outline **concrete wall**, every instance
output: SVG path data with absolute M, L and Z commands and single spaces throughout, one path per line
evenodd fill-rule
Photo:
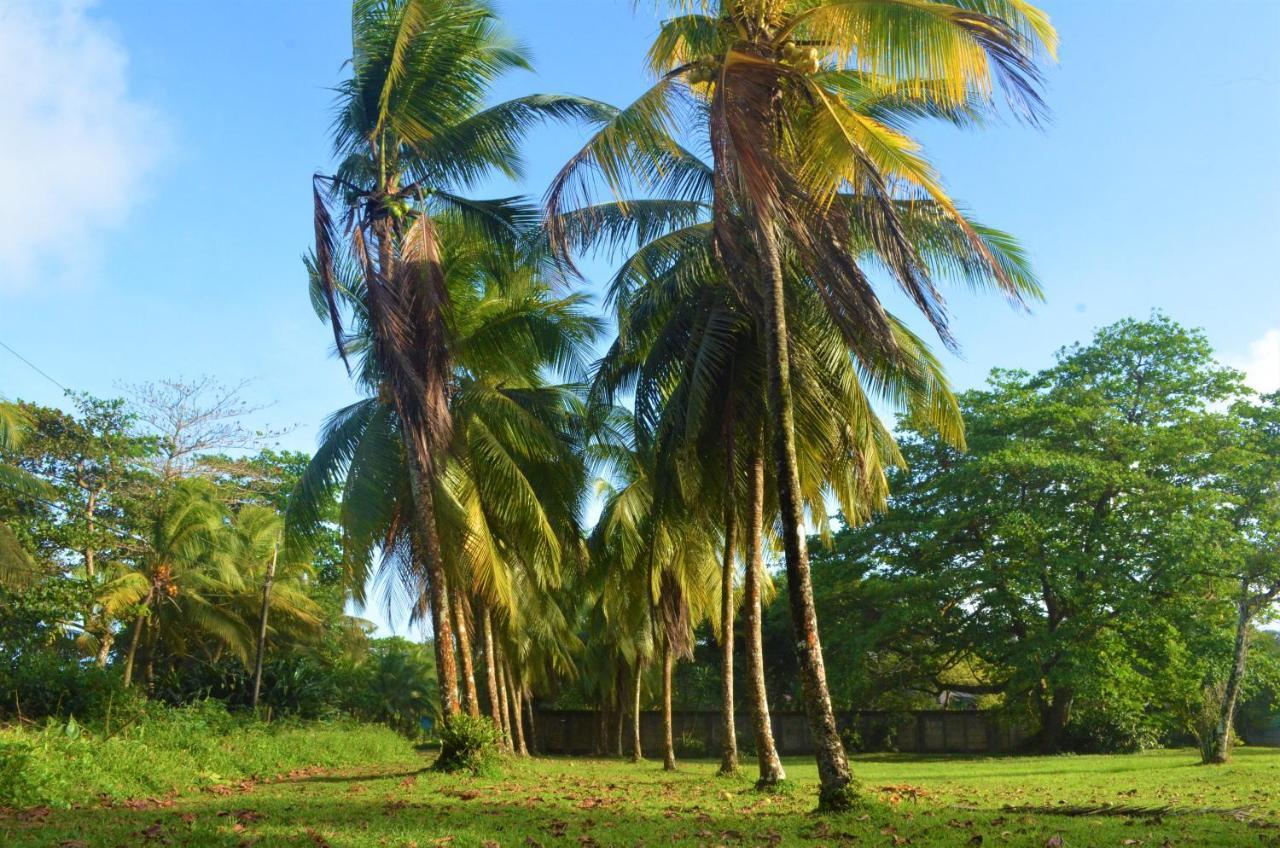
M 837 712 L 837 723 L 847 737 L 855 728 L 862 741 L 862 750 L 893 750 L 924 753 L 1006 753 L 1014 750 L 1028 737 L 1024 729 L 1004 723 L 995 714 L 981 711 L 919 711 L 907 713 Z M 596 711 L 546 711 L 537 712 L 537 740 L 540 753 L 584 755 L 599 751 L 600 717 Z M 721 715 L 715 711 L 676 711 L 673 715 L 674 734 L 678 745 L 682 737 L 698 740 L 708 756 L 715 756 L 721 748 Z M 797 712 L 774 712 L 771 717 L 775 743 L 782 755 L 810 754 L 814 750 L 805 714 Z M 659 756 L 663 748 L 662 716 L 658 711 L 641 713 L 641 740 L 646 756 Z M 744 713 L 736 716 L 736 731 L 740 748 L 751 747 L 750 717 Z M 629 723 L 624 730 L 624 748 L 629 751 L 631 734 Z M 610 739 L 606 749 L 613 750 L 614 742 Z

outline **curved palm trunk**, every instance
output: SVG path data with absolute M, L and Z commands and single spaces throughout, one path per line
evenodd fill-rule
M 430 613 L 432 625 L 434 649 L 443 715 L 447 718 L 457 714 L 460 710 L 457 693 L 457 670 L 454 651 L 447 583 L 442 565 L 443 559 L 435 518 L 434 500 L 428 476 L 415 459 L 418 455 L 407 433 L 406 438 L 414 500 L 418 514 L 415 537 L 422 549 L 422 565 L 427 577 Z
M 278 557 L 278 544 L 273 549 L 272 557 L 268 565 L 263 586 L 263 593 L 254 668 L 254 675 L 251 699 L 251 707 L 256 710 L 259 702 L 264 659 L 267 637 L 270 596 L 275 577 Z
M 644 661 L 637 657 L 633 682 L 632 701 L 632 745 L 631 762 L 640 762 L 643 758 L 641 739 L 641 686 Z
M 764 495 L 765 467 L 762 447 L 757 444 L 750 458 L 749 518 L 748 535 L 749 550 L 744 589 L 744 608 L 748 666 L 748 696 L 759 771 L 758 786 L 769 786 L 786 779 L 772 734 L 763 658 L 762 617 L 761 600 L 764 563 L 762 544 L 764 517 Z
M 141 634 L 147 620 L 147 613 L 155 591 L 150 589 L 141 606 L 135 621 L 125 659 L 123 673 L 123 687 L 131 687 L 137 653 L 139 648 Z
M 664 770 L 671 771 L 676 770 L 676 763 L 674 747 L 672 703 L 672 677 L 674 662 L 674 655 L 669 643 L 664 643 L 663 652 L 663 715 L 664 737 Z
M 109 630 L 105 630 L 99 638 L 99 645 L 95 660 L 95 664 L 100 668 L 105 668 L 115 641 L 115 634 Z
M 734 577 L 736 525 L 735 468 L 734 442 L 730 427 L 727 451 L 725 518 L 725 536 L 721 580 L 721 620 L 720 624 L 722 665 L 722 749 L 719 773 L 723 775 L 735 774 L 738 769 L 734 695 Z
M 469 605 L 464 594 L 455 587 L 451 587 L 450 596 L 459 656 L 461 657 L 462 673 L 462 701 L 464 710 L 471 716 L 480 716 L 478 691 L 474 673 L 472 648 L 467 621 Z
M 503 724 L 500 709 L 498 686 L 495 657 L 495 646 L 493 636 L 491 614 L 489 609 L 485 605 L 483 616 L 483 645 L 486 669 L 486 684 L 489 703 L 490 716 L 495 726 L 502 728 Z
M 764 272 L 766 315 L 764 326 L 767 343 L 769 411 L 773 421 L 774 450 L 791 613 L 808 719 L 814 742 L 820 782 L 820 809 L 845 809 L 852 803 L 850 770 L 835 721 L 826 681 L 806 545 L 795 442 L 793 401 L 791 392 L 787 327 L 784 298 L 784 277 L 776 231 L 767 220 L 758 227 L 757 241 Z

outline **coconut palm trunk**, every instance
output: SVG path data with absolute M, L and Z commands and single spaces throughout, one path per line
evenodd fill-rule
M 126 654 L 123 672 L 123 686 L 127 688 L 132 685 L 133 673 L 140 644 L 142 632 L 148 619 L 148 611 L 154 595 L 153 587 L 146 596 L 141 605 L 133 626 L 129 644 Z
M 263 585 L 263 593 L 258 636 L 254 668 L 254 676 L 251 699 L 251 705 L 253 709 L 257 709 L 259 702 L 268 627 L 268 620 L 270 605 L 270 596 L 276 573 L 278 558 L 278 544 L 273 549 L 272 557 L 268 564 Z
M 415 537 L 422 550 L 422 565 L 427 580 L 428 598 L 433 634 L 433 643 L 443 715 L 447 718 L 457 714 L 460 710 L 457 692 L 458 681 L 449 608 L 447 583 L 442 565 L 443 557 L 435 517 L 434 500 L 429 482 L 430 478 L 421 467 L 419 454 L 411 443 L 406 445 L 410 466 L 414 500 L 418 513 Z M 406 433 L 406 442 L 411 440 Z
M 759 770 L 758 786 L 769 786 L 785 780 L 785 773 L 773 739 L 763 659 L 762 610 L 762 582 L 765 576 L 763 550 L 765 462 L 762 444 L 757 444 L 750 457 L 748 551 L 743 603 L 744 607 L 748 668 L 748 697 Z
M 674 661 L 674 653 L 669 642 L 664 642 L 663 651 L 663 695 L 664 763 L 664 770 L 673 772 L 676 768 L 676 762 L 674 744 L 672 699 L 672 681 Z
M 480 716 L 478 692 L 474 671 L 472 646 L 467 622 L 469 605 L 464 594 L 456 587 L 451 587 L 450 597 L 458 650 L 458 654 L 461 660 L 462 706 L 470 716 Z
M 522 699 L 527 713 L 527 724 L 526 729 L 527 737 L 526 741 L 528 755 L 536 755 L 538 750 L 535 720 L 534 700 L 532 691 L 526 691 Z
M 519 690 L 508 659 L 504 654 L 503 662 L 504 668 L 504 675 L 508 692 L 506 701 L 509 706 L 509 716 L 508 720 L 512 738 L 513 751 L 518 754 L 528 754 L 524 738 Z
M 496 658 L 497 670 L 498 705 L 499 723 L 504 739 L 504 747 L 509 751 L 514 751 L 513 732 L 509 719 L 508 691 L 503 658 L 499 650 L 499 654 Z
M 512 683 L 513 723 L 515 730 L 517 753 L 523 756 L 528 756 L 528 748 L 524 724 L 523 693 L 521 688 Z
M 728 433 L 724 530 L 725 536 L 721 580 L 721 603 L 720 642 L 722 662 L 722 749 L 719 773 L 723 775 L 734 775 L 738 769 L 734 695 L 734 588 L 735 542 L 737 525 L 735 450 L 731 425 Z
M 773 425 L 773 447 L 791 613 L 807 715 L 813 740 L 820 781 L 819 806 L 823 809 L 845 809 L 852 804 L 851 777 L 847 759 L 837 728 L 826 681 L 806 544 L 797 461 L 784 292 L 784 273 L 776 229 L 768 220 L 759 222 L 756 240 L 762 266 L 766 314 L 764 324 L 767 345 L 769 409 Z
M 641 686 L 644 663 L 642 657 L 637 657 L 635 665 L 632 692 L 632 738 L 631 761 L 638 764 L 643 758 L 641 738 Z
M 498 728 L 503 728 L 503 723 L 500 708 L 500 703 L 495 655 L 495 645 L 493 637 L 491 612 L 486 605 L 483 614 L 483 647 L 485 659 L 486 685 L 491 719 Z
M 624 757 L 624 731 L 627 711 L 626 707 L 627 683 L 622 667 L 620 665 L 616 672 L 616 684 L 614 688 L 615 716 L 616 721 L 613 738 L 615 755 L 619 758 Z

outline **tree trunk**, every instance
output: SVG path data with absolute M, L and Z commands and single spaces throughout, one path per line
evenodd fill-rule
M 674 745 L 672 703 L 672 676 L 674 660 L 673 652 L 669 643 L 664 643 L 663 650 L 663 717 L 664 739 L 664 770 L 671 771 L 676 770 L 676 763 Z
M 491 717 L 495 725 L 501 729 L 502 723 L 499 699 L 495 657 L 495 645 L 493 637 L 491 614 L 486 604 L 483 615 L 483 647 L 485 656 L 486 672 L 486 683 Z
M 104 630 L 98 640 L 99 645 L 95 660 L 96 665 L 100 668 L 105 668 L 112 648 L 115 640 L 115 634 L 109 629 L 109 625 L 105 625 Z
M 735 718 L 734 689 L 734 605 L 735 538 L 737 532 L 735 455 L 733 433 L 730 425 L 727 443 L 726 490 L 724 523 L 725 533 L 721 580 L 721 613 L 722 703 L 722 745 L 720 775 L 732 775 L 738 771 L 738 763 Z
M 622 667 L 618 667 L 616 674 L 617 683 L 615 688 L 614 697 L 616 708 L 616 729 L 614 737 L 615 743 L 615 754 L 620 760 L 624 755 L 624 730 L 627 711 L 625 706 L 628 689 Z
M 759 774 L 758 785 L 768 787 L 786 779 L 785 774 L 772 734 L 763 657 L 762 614 L 761 595 L 764 576 L 763 538 L 765 466 L 762 445 L 758 443 L 752 451 L 750 472 L 748 544 L 749 548 L 743 599 L 748 663 L 748 695 Z
M 1062 749 L 1064 736 L 1074 698 L 1074 692 L 1067 687 L 1060 686 L 1052 689 L 1050 702 L 1042 707 L 1041 748 L 1047 753 L 1056 753 Z
M 527 714 L 527 724 L 526 728 L 527 740 L 527 749 L 526 753 L 530 755 L 536 755 L 538 750 L 535 721 L 534 699 L 531 691 L 526 691 L 522 699 L 525 705 Z
M 256 710 L 259 702 L 268 627 L 270 596 L 277 568 L 278 554 L 278 543 L 273 548 L 273 554 L 267 568 L 264 583 L 254 670 L 254 675 L 251 699 L 251 707 Z
M 507 685 L 504 659 L 500 654 L 496 657 L 497 667 L 497 679 L 499 703 L 499 718 L 504 740 L 504 746 L 510 751 L 514 751 L 514 743 L 513 730 L 509 721 L 509 710 Z
M 144 678 L 146 690 L 149 695 L 154 693 L 156 661 L 156 656 L 158 649 L 159 629 L 155 622 L 152 622 L 147 634 L 146 661 L 144 668 Z
M 405 433 L 406 450 L 410 459 L 410 475 L 417 518 L 414 539 L 422 548 L 419 554 L 427 577 L 434 650 L 443 716 L 447 719 L 460 711 L 457 693 L 457 671 L 454 650 L 447 582 L 443 569 L 443 558 L 435 519 L 434 500 L 430 480 L 416 458 L 418 454 L 410 435 Z
M 643 661 L 641 657 L 636 658 L 632 697 L 632 743 L 631 762 L 640 762 L 643 758 L 641 739 L 641 716 L 640 712 L 641 700 L 641 688 L 643 668 Z
M 775 229 L 769 221 L 762 221 L 758 231 L 758 247 L 763 265 L 767 314 L 764 322 L 767 346 L 769 407 L 773 424 L 774 450 L 790 605 L 806 710 L 815 749 L 820 782 L 819 808 L 826 810 L 847 809 L 853 802 L 850 770 L 835 721 L 826 680 L 808 558 L 795 443 L 793 402 L 791 391 L 783 270 Z
M 480 716 L 477 686 L 474 673 L 472 648 L 467 621 L 469 605 L 464 594 L 456 587 L 451 587 L 450 597 L 458 646 L 458 653 L 461 658 L 463 687 L 462 692 L 463 707 L 470 716 Z
M 516 675 L 511 672 L 511 663 L 506 656 L 502 656 L 503 675 L 507 680 L 507 702 L 511 707 L 511 721 L 512 750 L 519 754 L 528 754 L 530 749 L 525 747 L 525 719 L 521 716 L 520 699 L 520 688 L 516 683 Z
M 140 641 L 141 634 L 147 620 L 147 614 L 154 590 L 150 590 L 144 600 L 135 620 L 125 660 L 123 674 L 123 686 L 127 688 L 132 685 L 133 672 Z
M 1234 718 L 1238 697 L 1244 681 L 1249 643 L 1249 627 L 1251 618 L 1248 601 L 1248 585 L 1245 583 L 1243 595 L 1238 605 L 1238 620 L 1232 665 L 1226 685 L 1208 762 L 1216 764 L 1224 764 L 1229 761 L 1231 753 Z
M 603 696 L 599 702 L 597 734 L 594 753 L 597 756 L 606 756 L 608 749 L 610 714 L 607 701 Z

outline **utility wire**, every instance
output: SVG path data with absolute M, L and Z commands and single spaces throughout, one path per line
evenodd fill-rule
M 0 347 L 2 347 L 18 359 L 47 380 L 70 395 L 71 390 L 37 366 L 32 362 L 0 339 Z

